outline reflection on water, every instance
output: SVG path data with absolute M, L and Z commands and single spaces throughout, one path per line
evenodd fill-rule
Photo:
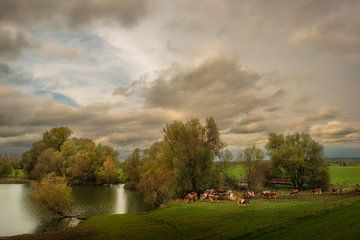
M 52 230 L 67 226 L 72 226 L 78 224 L 79 220 L 75 219 L 70 220 L 68 219 L 54 219 L 45 212 L 33 205 L 28 196 L 30 189 L 28 185 L 22 184 L 0 184 L 0 236 L 5 236 Z M 138 212 L 150 210 L 152 207 L 144 203 L 142 198 L 137 192 L 125 189 L 123 185 L 101 186 L 73 186 L 73 193 L 75 201 L 74 207 L 76 213 L 86 216 L 105 214 L 121 214 L 131 212 Z

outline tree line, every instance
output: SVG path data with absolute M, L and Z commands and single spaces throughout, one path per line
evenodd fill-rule
M 7 177 L 16 169 L 21 168 L 21 164 L 20 159 L 18 156 L 14 155 L 9 155 L 3 154 L 5 155 L 0 155 L 0 177 Z M 17 171 L 14 171 L 16 178 Z
M 169 200 L 183 197 L 190 192 L 200 193 L 209 188 L 232 188 L 237 187 L 237 183 L 227 174 L 233 158 L 232 154 L 226 147 L 226 143 L 221 140 L 217 124 L 213 118 L 207 118 L 204 125 L 197 119 L 192 119 L 185 122 L 177 121 L 165 125 L 163 129 L 163 138 L 144 150 L 135 149 L 122 165 L 126 176 L 126 186 L 137 190 L 144 194 L 146 199 L 158 206 Z M 23 154 L 20 164 L 30 178 L 41 180 L 32 184 L 33 190 L 30 195 L 33 201 L 49 211 L 62 217 L 74 217 L 71 207 L 72 200 L 70 184 L 79 183 L 115 183 L 119 181 L 120 165 L 117 158 L 118 154 L 114 149 L 108 146 L 97 144 L 91 139 L 71 137 L 73 131 L 66 127 L 56 127 L 44 133 L 41 140 L 34 143 L 30 149 Z M 266 152 L 270 157 L 270 161 L 264 160 L 265 152 L 254 145 L 247 148 L 243 151 L 241 160 L 245 171 L 245 178 L 248 190 L 266 185 L 272 177 L 284 177 L 290 179 L 293 187 L 300 190 L 304 189 L 319 188 L 326 190 L 329 184 L 329 176 L 322 145 L 317 142 L 307 133 L 296 133 L 287 135 L 271 133 L 266 144 Z M 3 168 L 9 161 L 2 161 L 0 167 L 0 174 Z
M 231 152 L 226 149 L 226 144 L 221 140 L 217 124 L 213 118 L 208 118 L 203 126 L 198 119 L 192 119 L 186 122 L 178 121 L 166 125 L 163 130 L 163 139 L 154 143 L 148 148 L 143 150 L 137 149 L 126 159 L 123 166 L 127 177 L 127 187 L 136 189 L 144 194 L 147 200 L 159 205 L 171 199 L 184 197 L 189 192 L 200 193 L 209 188 L 225 188 L 236 184 L 227 173 L 226 169 L 232 158 Z M 245 171 L 245 178 L 248 189 L 252 189 L 259 185 L 267 184 L 272 177 L 283 177 L 289 179 L 294 188 L 301 189 L 319 188 L 327 189 L 329 182 L 329 177 L 324 155 L 323 146 L 317 142 L 307 133 L 296 133 L 287 135 L 271 133 L 266 146 L 266 152 L 270 157 L 270 161 L 264 161 L 265 152 L 254 145 L 245 149 L 242 158 Z
M 95 143 L 92 139 L 71 137 L 73 131 L 67 127 L 56 127 L 44 133 L 41 140 L 34 143 L 31 148 L 22 155 L 22 162 L 23 168 L 29 178 L 36 179 L 40 179 L 52 172 L 57 176 L 62 176 L 67 178 L 72 184 L 89 183 L 115 183 L 119 181 L 119 170 L 118 153 L 112 147 Z

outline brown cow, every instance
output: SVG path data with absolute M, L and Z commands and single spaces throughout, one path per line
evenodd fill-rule
M 205 192 L 201 194 L 200 197 L 200 201 L 206 201 L 208 199 L 209 195 L 207 192 Z
M 312 189 L 311 192 L 317 195 L 320 195 L 322 192 L 321 188 L 315 188 L 317 189 Z
M 333 188 L 332 191 L 332 193 L 342 193 L 342 188 Z
M 239 206 L 246 206 L 249 202 L 249 200 L 247 199 L 241 198 L 237 198 L 236 202 L 237 202 Z
M 263 197 L 264 197 L 269 193 L 271 192 L 269 191 L 263 191 L 259 194 Z
M 186 203 L 191 202 L 193 202 L 197 200 L 197 194 L 194 192 L 190 192 L 192 193 L 188 193 L 184 198 L 184 202 Z
M 245 195 L 246 198 L 255 198 L 255 193 L 252 191 L 248 191 Z
M 265 191 L 264 196 L 265 197 L 271 199 L 269 198 L 273 198 L 276 199 L 277 197 L 277 196 L 276 192 L 269 191 Z
M 298 189 L 294 189 L 290 192 L 290 196 L 298 196 L 300 191 Z

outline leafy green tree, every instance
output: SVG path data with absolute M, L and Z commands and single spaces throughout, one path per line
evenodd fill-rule
M 42 142 L 45 144 L 46 148 L 52 148 L 60 152 L 62 144 L 71 136 L 72 132 L 72 131 L 70 128 L 66 127 L 54 127 L 56 128 L 52 128 L 50 131 L 46 131 L 43 135 Z
M 168 147 L 176 181 L 177 189 L 177 195 L 181 196 L 191 191 L 199 193 L 203 190 L 211 185 L 212 179 L 212 172 L 213 168 L 212 164 L 215 156 L 219 154 L 224 145 L 220 140 L 217 126 L 213 118 L 206 119 L 206 125 L 203 127 L 198 119 L 192 119 L 184 123 L 180 121 L 176 121 L 171 124 L 167 124 L 164 130 L 164 142 Z
M 173 173 L 171 164 L 168 160 L 167 153 L 168 155 L 167 149 L 163 141 L 155 143 L 149 148 L 144 151 L 143 163 L 141 167 L 140 179 L 137 186 L 139 190 L 145 194 L 145 199 L 148 201 L 153 203 L 157 206 L 161 205 L 162 203 L 175 196 L 174 174 Z
M 57 151 L 60 151 L 61 149 L 62 144 L 70 137 L 72 133 L 71 129 L 70 129 L 66 127 L 56 127 L 44 133 L 41 140 L 37 142 L 33 143 L 32 148 L 28 151 L 24 153 L 22 157 L 22 160 L 24 167 L 25 172 L 30 175 L 35 166 L 39 156 L 46 149 L 51 148 Z
M 118 160 L 117 162 L 118 153 L 111 147 L 99 144 L 97 145 L 93 140 L 85 138 L 70 138 L 72 130 L 66 127 L 58 127 L 45 132 L 41 140 L 33 144 L 31 149 L 23 154 L 22 161 L 25 170 L 32 178 L 40 179 L 48 173 L 53 172 L 58 176 L 65 176 L 74 183 L 86 183 L 90 182 L 107 183 L 113 183 L 115 173 L 118 174 Z
M 232 182 L 232 178 L 230 175 L 228 170 L 233 159 L 233 155 L 232 152 L 227 149 L 223 149 L 225 150 L 221 151 L 217 159 L 219 161 L 214 162 L 214 166 L 213 175 L 212 180 L 213 178 L 212 185 L 214 187 L 219 187 L 219 186 L 223 187 L 226 185 L 232 185 L 231 182 Z
M 213 186 L 217 186 L 218 172 L 213 163 L 216 156 L 220 158 L 222 149 L 225 144 L 220 141 L 219 133 L 216 123 L 213 118 L 208 118 L 204 127 L 198 119 L 193 119 L 186 122 L 176 121 L 165 126 L 164 130 L 164 137 L 162 141 L 155 142 L 150 148 L 146 149 L 142 152 L 137 148 L 124 163 L 124 169 L 127 176 L 127 186 L 133 187 L 138 189 L 145 194 L 146 199 L 158 205 L 172 198 L 182 197 L 187 193 L 193 191 L 198 193 L 205 189 Z
M 72 211 L 71 206 L 72 208 L 73 199 L 70 186 L 65 178 L 58 176 L 54 173 L 49 173 L 38 183 L 32 183 L 32 190 L 30 193 L 30 197 L 32 201 L 40 207 L 46 210 L 55 215 L 62 217 L 67 217 L 71 215 Z
M 141 150 L 137 148 L 132 152 L 132 153 L 124 162 L 124 169 L 127 179 L 126 187 L 130 188 L 137 188 L 137 186 L 140 180 L 140 174 L 142 162 Z
M 0 177 L 6 177 L 10 174 L 13 169 L 13 165 L 10 159 L 6 158 L 2 158 L 4 157 L 0 158 Z
M 93 166 L 92 161 L 92 152 L 80 151 L 79 150 L 74 157 L 72 163 L 71 161 L 69 172 L 71 177 L 71 181 L 75 183 L 84 183 L 95 182 L 96 179 L 95 174 L 96 168 Z
M 244 150 L 244 162 L 245 166 L 246 178 L 248 185 L 248 189 L 251 190 L 253 189 L 254 185 L 256 182 L 257 177 L 256 175 L 257 171 L 260 161 L 262 161 L 264 157 L 264 152 L 260 149 L 256 148 L 255 144 L 251 147 L 249 147 Z
M 272 164 L 275 171 L 284 170 L 287 175 L 289 176 L 294 187 L 299 189 L 317 187 L 321 187 L 326 190 L 328 186 L 328 169 L 325 160 L 323 146 L 312 139 L 310 135 L 306 133 L 296 133 L 285 136 L 281 134 L 279 135 L 273 133 L 270 134 L 268 143 L 266 147 L 271 158 Z
M 32 172 L 32 176 L 37 179 L 40 179 L 46 175 L 52 172 L 53 172 L 57 175 L 61 175 L 62 164 L 63 162 L 61 153 L 52 148 L 49 148 L 42 151 L 37 160 L 34 168 Z
M 109 156 L 108 156 L 96 173 L 96 179 L 97 183 L 116 183 L 119 181 L 118 176 L 119 175 L 118 170 L 118 164 Z

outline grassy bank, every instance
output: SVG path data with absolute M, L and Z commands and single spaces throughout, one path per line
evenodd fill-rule
M 357 239 L 360 234 L 360 194 L 325 194 L 318 196 L 308 194 L 295 199 L 255 199 L 246 207 L 239 206 L 233 202 L 225 201 L 216 203 L 202 202 L 197 202 L 189 204 L 179 203 L 172 203 L 163 208 L 144 213 L 132 214 L 95 216 L 83 222 L 77 227 L 58 232 L 52 232 L 17 236 L 6 238 L 0 238 L 0 240 L 35 240 L 52 239 L 59 240 L 80 239 L 84 240 L 147 239 L 170 239 L 174 240 L 181 239 L 264 239 L 322 239 L 326 240 L 337 239 Z
M 28 179 L 18 178 L 0 178 L 0 184 L 27 184 L 31 182 L 32 181 Z
M 252 201 L 250 205 L 245 207 L 238 206 L 232 202 L 227 201 L 216 203 L 208 203 L 198 202 L 191 204 L 183 204 L 173 203 L 164 208 L 146 213 L 104 216 L 95 216 L 84 222 L 79 226 L 95 230 L 98 234 L 94 236 L 85 238 L 97 240 L 108 239 L 266 239 L 301 239 L 305 238 L 314 239 L 353 239 L 360 234 L 360 197 L 345 195 L 324 195 L 322 196 L 309 196 L 294 200 L 287 199 L 279 200 L 266 200 L 260 199 Z

